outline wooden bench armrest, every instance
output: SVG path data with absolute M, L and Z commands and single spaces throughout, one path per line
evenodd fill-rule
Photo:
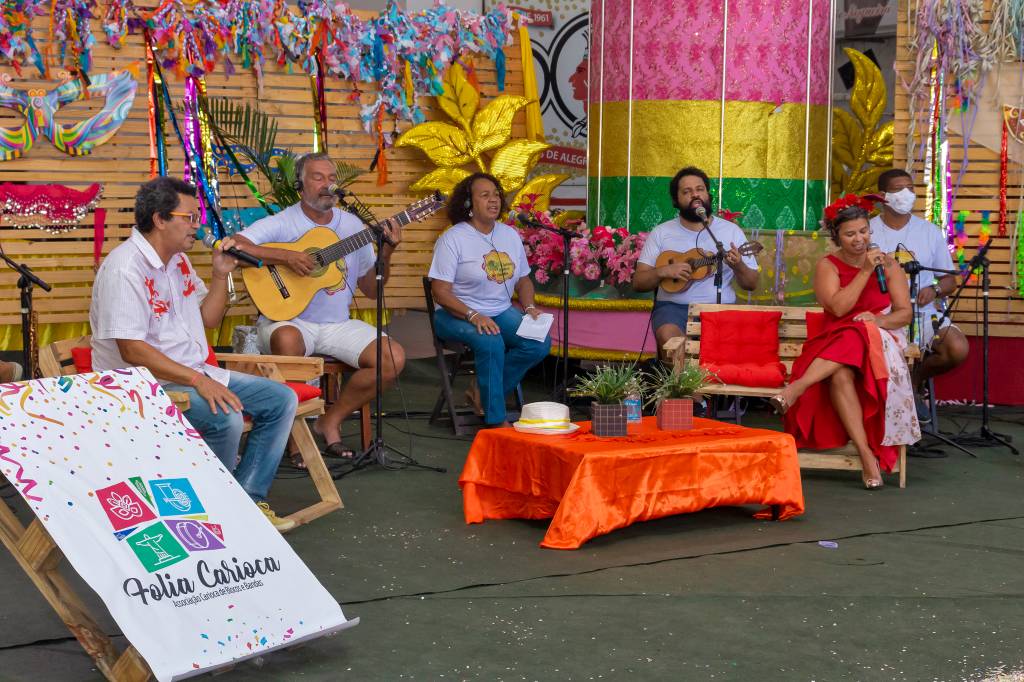
M 307 381 L 320 377 L 323 373 L 323 359 L 318 357 L 285 356 L 279 355 L 255 355 L 228 353 L 217 353 L 216 358 L 225 368 L 236 371 L 263 376 L 270 376 L 261 367 L 275 366 L 281 378 L 286 381 Z

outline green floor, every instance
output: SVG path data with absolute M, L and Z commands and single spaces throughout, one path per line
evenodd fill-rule
M 863 492 L 854 473 L 806 472 L 804 480 L 807 514 L 781 524 L 751 520 L 752 508 L 726 508 L 643 523 L 591 541 L 575 552 L 539 549 L 545 522 L 493 521 L 468 527 L 463 521 L 457 478 L 471 439 L 451 439 L 447 430 L 397 416 L 388 419 L 387 442 L 406 450 L 413 431 L 412 452 L 421 462 L 448 467 L 448 472 L 364 470 L 338 481 L 347 508 L 288 534 L 291 544 L 359 626 L 340 634 L 244 664 L 217 679 L 295 680 L 579 680 L 627 678 L 678 680 L 928 680 L 1021 679 L 1024 660 L 1024 461 L 1001 448 L 977 448 L 977 460 L 955 451 L 945 460 L 910 459 L 907 488 Z M 9 557 L 0 557 L 0 680 L 75 680 L 100 678 L 90 661 Z M 389 394 L 388 409 L 426 410 L 432 403 L 436 382 L 432 364 L 417 360 L 404 373 L 402 391 Z M 286 512 L 306 499 L 310 483 L 284 471 L 271 496 L 275 507 Z M 993 427 L 1024 443 L 1023 411 L 996 410 Z M 942 411 L 944 429 L 978 428 L 972 410 Z M 770 426 L 772 416 L 755 410 L 744 423 Z M 836 549 L 817 544 L 834 540 Z

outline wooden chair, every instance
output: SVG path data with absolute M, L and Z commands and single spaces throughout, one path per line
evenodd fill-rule
M 301 525 L 343 507 L 342 500 L 306 421 L 308 417 L 320 416 L 324 411 L 324 402 L 320 397 L 299 402 L 289 440 L 289 446 L 300 453 L 321 500 L 285 517 Z M 320 377 L 323 373 L 322 359 L 304 357 L 218 353 L 217 360 L 227 369 L 265 377 L 282 383 L 290 381 L 303 382 Z M 84 336 L 53 343 L 39 350 L 39 366 L 44 377 L 76 374 L 72 356 L 72 348 L 89 348 L 90 336 Z M 188 394 L 168 392 L 169 396 L 182 411 L 188 410 Z M 251 424 L 246 420 L 244 431 L 251 430 Z
M 455 435 L 463 435 L 474 433 L 479 426 L 483 424 L 483 419 L 470 408 L 457 408 L 453 394 L 453 387 L 456 377 L 462 375 L 476 376 L 471 347 L 461 342 L 441 339 L 436 333 L 434 325 L 434 315 L 436 308 L 431 289 L 431 280 L 424 276 L 423 283 L 426 311 L 428 316 L 438 369 L 441 379 L 441 388 L 430 417 L 430 424 L 436 423 L 446 418 L 450 422 Z M 522 388 L 520 384 L 515 390 L 514 395 L 517 409 L 521 409 L 524 402 Z M 447 413 L 446 417 L 442 415 L 442 411 Z
M 59 566 L 64 556 L 47 532 L 39 519 L 35 517 L 27 527 L 23 526 L 7 504 L 0 499 L 0 541 L 15 559 L 106 678 L 120 682 L 144 682 L 152 677 L 150 669 L 136 649 L 130 646 L 119 656 L 111 640 L 97 623 L 69 583 L 60 573 Z
M 664 349 L 676 365 L 689 361 L 698 361 L 700 354 L 701 323 L 700 316 L 702 312 L 725 311 L 782 311 L 779 326 L 779 358 L 786 368 L 787 375 L 791 372 L 793 362 L 800 354 L 803 344 L 807 337 L 806 316 L 807 312 L 822 312 L 821 307 L 770 306 L 730 304 L 713 304 L 695 303 L 689 305 L 685 336 L 671 339 L 665 344 Z M 861 470 L 860 458 L 851 443 L 843 447 L 825 451 L 803 450 L 798 452 L 801 469 L 824 469 Z M 712 397 L 723 396 L 769 398 L 779 392 L 778 388 L 753 387 L 729 384 L 710 384 L 702 389 L 702 393 Z M 902 489 L 906 484 L 906 446 L 900 446 L 896 470 L 899 475 L 899 485 Z M 918 347 L 911 345 L 905 354 L 911 366 L 920 355 Z M 740 423 L 740 412 L 737 399 L 735 404 L 735 422 Z

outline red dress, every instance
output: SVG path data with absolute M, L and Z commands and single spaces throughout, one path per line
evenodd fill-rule
M 852 367 L 856 374 L 855 385 L 862 412 L 868 443 L 885 471 L 891 471 L 898 455 L 898 447 L 881 445 L 885 432 L 885 409 L 888 373 L 874 370 L 871 355 L 878 350 L 877 330 L 872 341 L 874 326 L 852 321 L 862 311 L 878 314 L 892 306 L 889 294 L 880 291 L 876 277 L 870 277 L 855 305 L 845 316 L 838 318 L 825 311 L 823 329 L 803 345 L 801 354 L 793 364 L 791 382 L 802 376 L 815 358 L 821 358 Z M 785 430 L 793 435 L 799 448 L 822 449 L 841 447 L 849 441 L 849 437 L 832 404 L 827 380 L 812 385 L 791 407 L 784 417 Z M 840 285 L 845 288 L 862 269 L 847 264 L 833 255 L 826 256 L 838 269 Z

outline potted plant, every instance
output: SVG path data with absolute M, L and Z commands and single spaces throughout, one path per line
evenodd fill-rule
M 642 386 L 633 365 L 623 365 L 615 366 L 605 365 L 599 367 L 579 380 L 574 395 L 594 397 L 591 405 L 592 417 L 592 433 L 597 436 L 627 436 L 627 411 L 623 401 L 631 394 L 641 394 Z
M 647 378 L 647 386 L 650 397 L 647 405 L 656 404 L 656 418 L 658 428 L 662 430 L 687 430 L 693 428 L 693 396 L 714 377 L 712 373 L 694 362 L 687 362 L 682 367 L 674 368 L 658 365 Z

